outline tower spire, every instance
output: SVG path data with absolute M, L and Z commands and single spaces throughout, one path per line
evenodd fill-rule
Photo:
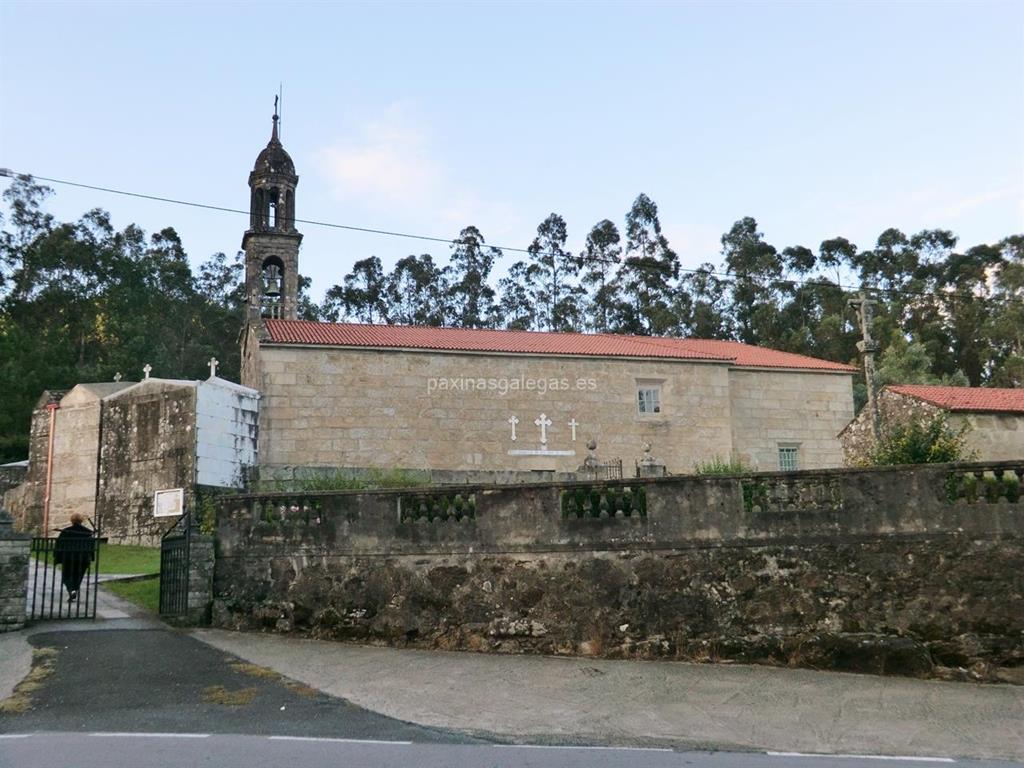
M 271 142 L 279 142 L 278 125 L 279 118 L 278 109 L 279 96 L 275 95 L 273 121 L 273 125 Z

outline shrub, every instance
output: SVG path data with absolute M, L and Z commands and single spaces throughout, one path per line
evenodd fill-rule
M 736 458 L 724 459 L 718 456 L 713 456 L 709 460 L 695 464 L 696 475 L 732 475 L 748 473 L 753 470 L 741 460 Z
M 888 427 L 871 453 L 867 463 L 875 466 L 954 462 L 973 458 L 973 452 L 966 447 L 967 425 L 955 432 L 949 425 L 945 413 L 939 413 L 929 418 L 921 418 Z

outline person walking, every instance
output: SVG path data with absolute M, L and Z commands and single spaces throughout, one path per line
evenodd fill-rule
M 70 515 L 71 525 L 61 530 L 54 546 L 53 554 L 54 562 L 61 567 L 62 582 L 68 593 L 68 602 L 76 600 L 84 576 L 92 562 L 95 544 L 93 539 L 94 531 L 84 525 L 85 516 L 81 513 L 75 512 Z

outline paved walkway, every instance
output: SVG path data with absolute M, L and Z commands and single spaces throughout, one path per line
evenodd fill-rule
M 193 637 L 370 710 L 422 725 L 497 734 L 516 741 L 570 740 L 595 743 L 642 744 L 812 752 L 1024 759 L 1024 687 L 944 682 L 734 665 L 697 665 L 674 662 L 601 661 L 585 659 L 400 650 L 215 630 L 194 630 Z

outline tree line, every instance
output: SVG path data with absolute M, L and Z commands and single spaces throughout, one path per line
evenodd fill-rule
M 577 254 L 567 249 L 567 227 L 564 218 L 554 212 L 541 222 L 525 259 L 514 262 L 495 283 L 492 272 L 503 252 L 487 244 L 477 227 L 466 227 L 452 244 L 448 265 L 440 266 L 430 254 L 406 256 L 387 273 L 375 255 L 356 262 L 341 284 L 331 287 L 315 316 L 324 320 L 522 330 L 573 331 L 727 339 L 854 364 L 861 333 L 848 301 L 863 288 L 877 300 L 872 336 L 882 345 L 880 383 L 951 383 L 976 386 L 1024 386 L 1024 235 L 1011 235 L 996 243 L 958 249 L 957 237 L 948 230 L 926 230 L 910 236 L 895 228 L 886 229 L 870 248 L 862 249 L 845 237 L 828 238 L 813 249 L 801 244 L 778 248 L 766 241 L 754 218 L 741 218 L 721 238 L 721 262 L 684 270 L 662 231 L 656 203 L 641 193 L 626 214 L 622 231 L 608 218 L 594 224 Z
M 961 250 L 953 233 L 933 229 L 910 236 L 887 229 L 870 249 L 861 249 L 840 236 L 816 247 L 792 246 L 778 249 L 766 241 L 753 217 L 740 219 L 722 236 L 721 262 L 684 270 L 661 229 L 656 203 L 640 194 L 627 213 L 622 228 L 606 218 L 591 228 L 579 253 L 569 251 L 566 221 L 554 212 L 541 222 L 524 258 L 495 275 L 501 250 L 489 245 L 477 227 L 467 226 L 452 243 L 444 265 L 429 254 L 405 256 L 388 272 L 376 257 L 363 258 L 317 305 L 309 297 L 310 280 L 300 277 L 299 316 L 309 319 L 481 328 L 604 332 L 730 339 L 856 364 L 859 332 L 847 303 L 852 294 L 843 281 L 872 290 L 878 299 L 874 335 L 883 345 L 878 377 L 884 382 L 947 382 L 999 386 L 1024 386 L 1024 235 Z M 151 363 L 155 377 L 205 378 L 207 359 L 218 356 L 221 375 L 237 380 L 240 359 L 233 349 L 244 316 L 243 263 L 218 252 L 193 270 L 177 233 L 170 227 L 149 235 L 133 224 L 117 232 L 105 211 L 93 209 L 74 222 L 58 222 L 44 208 L 50 190 L 20 176 L 5 190 L 0 244 L 0 462 L 26 457 L 31 410 L 44 389 L 65 389 L 79 382 L 140 378 L 142 364 Z

